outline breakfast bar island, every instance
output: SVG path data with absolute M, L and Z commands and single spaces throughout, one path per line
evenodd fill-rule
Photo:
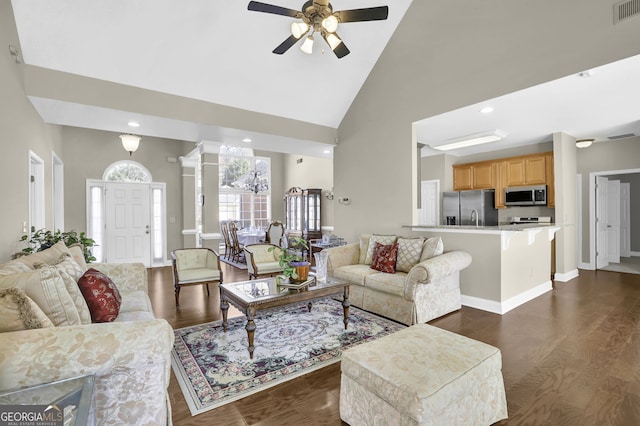
M 520 224 L 516 225 L 481 226 L 458 226 L 452 225 L 430 226 L 405 226 L 421 236 L 442 238 L 446 250 L 463 250 L 471 254 L 473 260 L 470 266 L 461 272 L 460 280 L 461 300 L 463 305 L 499 314 L 503 314 L 552 289 L 552 243 L 556 233 L 560 228 L 552 224 Z

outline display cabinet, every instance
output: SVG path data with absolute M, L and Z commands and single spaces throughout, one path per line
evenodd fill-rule
M 303 189 L 299 187 L 294 187 L 289 189 L 285 196 L 285 223 L 287 235 L 299 235 L 306 240 L 322 238 L 321 225 L 321 189 Z

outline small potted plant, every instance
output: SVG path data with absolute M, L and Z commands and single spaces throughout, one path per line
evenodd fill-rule
M 282 274 L 291 282 L 303 282 L 307 280 L 310 266 L 310 262 L 304 260 L 297 250 L 308 249 L 308 245 L 306 240 L 300 237 L 292 237 L 290 240 L 290 249 L 282 249 L 279 258 L 279 264 L 283 269 Z M 273 251 L 276 247 L 271 247 L 268 251 Z

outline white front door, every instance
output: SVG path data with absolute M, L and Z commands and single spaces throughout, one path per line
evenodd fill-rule
M 608 227 L 609 223 L 608 218 L 608 208 L 607 203 L 608 199 L 607 195 L 608 189 L 608 180 L 606 177 L 596 176 L 596 268 L 603 268 L 609 265 L 608 254 L 609 245 L 608 240 Z
M 609 180 L 607 192 L 608 218 L 608 227 L 607 225 L 609 246 L 608 255 L 608 259 L 610 263 L 620 263 L 620 180 Z
M 135 183 L 105 183 L 106 262 L 112 263 L 141 262 L 148 268 L 150 264 L 150 190 L 149 184 Z

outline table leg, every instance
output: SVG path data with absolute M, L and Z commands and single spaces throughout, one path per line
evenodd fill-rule
M 254 320 L 256 312 L 255 308 L 249 307 L 246 312 L 247 322 L 245 328 L 247 332 L 248 342 L 248 348 L 250 359 L 253 359 L 253 354 L 255 349 L 254 342 L 254 337 L 256 326 Z
M 225 333 L 227 332 L 228 318 L 229 303 L 225 296 L 221 293 L 221 302 L 220 307 L 222 314 L 223 320 L 222 325 L 223 323 L 223 329 Z
M 308 312 L 311 312 L 312 306 L 312 302 L 308 302 L 307 308 L 308 306 Z
M 348 285 L 344 287 L 343 301 L 342 303 L 344 315 L 344 319 L 343 321 L 345 326 L 345 330 L 346 330 L 348 325 L 349 309 L 350 304 L 349 297 L 349 287 Z

